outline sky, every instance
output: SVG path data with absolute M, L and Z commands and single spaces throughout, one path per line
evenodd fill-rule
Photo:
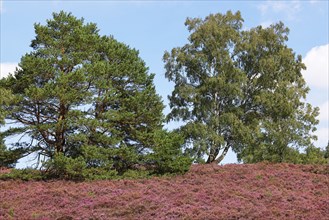
M 67 11 L 79 18 L 83 17 L 86 22 L 96 23 L 101 35 L 111 35 L 119 41 L 139 50 L 140 56 L 146 63 L 151 73 L 156 73 L 154 81 L 158 94 L 162 96 L 164 103 L 168 106 L 167 96 L 173 91 L 173 84 L 167 81 L 162 58 L 165 51 L 170 51 L 172 48 L 186 44 L 189 33 L 184 24 L 187 17 L 193 18 L 197 17 L 204 18 L 211 13 L 226 13 L 229 9 L 233 12 L 240 11 L 245 22 L 243 28 L 247 30 L 260 25 L 266 27 L 281 20 L 290 30 L 288 45 L 297 54 L 301 55 L 308 69 L 302 72 L 310 90 L 306 101 L 320 108 L 320 114 L 318 118 L 320 122 L 315 133 L 319 138 L 314 144 L 318 147 L 324 148 L 329 141 L 329 115 L 328 111 L 329 99 L 329 69 L 328 65 L 329 43 L 328 16 L 329 6 L 327 0 L 275 1 L 163 1 L 72 1 L 65 0 L 61 1 L 52 1 L 0 0 L 0 41 L 1 45 L 0 60 L 1 65 L 0 78 L 7 76 L 9 72 L 13 73 L 22 56 L 31 51 L 30 44 L 35 36 L 33 24 L 38 23 L 45 24 L 47 19 L 52 19 L 52 12 Z M 237 163 L 236 155 L 230 151 L 222 163 Z M 167 128 L 174 128 L 177 124 L 169 124 Z M 169 106 L 165 110 L 165 114 L 169 113 Z

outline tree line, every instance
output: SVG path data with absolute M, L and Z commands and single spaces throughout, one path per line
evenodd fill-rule
M 101 36 L 95 23 L 85 23 L 83 18 L 79 19 L 69 13 L 62 11 L 56 14 L 43 25 L 39 23 L 34 25 L 36 35 L 30 44 L 33 51 L 22 56 L 18 69 L 12 74 L 0 80 L 0 123 L 9 125 L 0 135 L 0 166 L 14 167 L 17 160 L 30 154 L 35 154 L 47 176 L 63 178 L 107 178 L 131 174 L 135 172 L 148 174 L 182 173 L 187 171 L 192 163 L 220 163 L 230 148 L 236 153 L 240 162 L 251 163 L 263 161 L 303 163 L 327 163 L 328 152 L 315 147 L 312 142 L 317 138 L 312 133 L 316 128 L 319 109 L 303 102 L 309 90 L 301 73 L 305 66 L 300 55 L 296 55 L 286 44 L 289 31 L 281 22 L 266 28 L 260 26 L 247 30 L 242 30 L 243 20 L 240 13 L 212 14 L 204 18 L 187 19 L 185 24 L 190 33 L 187 44 L 164 53 L 165 77 L 176 84 L 169 98 L 171 111 L 166 117 L 163 113 L 164 105 L 153 84 L 154 74 L 149 73 L 148 68 L 136 50 L 118 41 L 112 36 Z M 179 129 L 168 131 L 162 126 L 172 120 L 185 122 Z M 18 136 L 19 140 L 8 143 L 7 139 Z M 306 149 L 303 154 L 299 149 Z

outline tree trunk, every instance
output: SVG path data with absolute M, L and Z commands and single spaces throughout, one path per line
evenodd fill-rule
M 62 102 L 60 105 L 59 117 L 58 120 L 59 128 L 58 126 L 55 133 L 56 149 L 56 153 L 63 152 L 64 152 L 65 139 L 64 134 L 65 133 L 64 124 L 62 124 L 66 122 L 64 122 L 67 111 L 66 112 L 66 107 Z
M 211 150 L 206 163 L 208 164 L 212 163 L 216 163 L 217 164 L 221 162 L 223 160 L 227 153 L 230 147 L 230 145 L 226 145 L 221 155 L 216 159 L 217 155 L 218 157 L 219 152 L 219 148 L 213 149 L 211 149 Z
M 219 153 L 219 151 L 220 147 L 216 147 L 214 146 L 210 149 L 210 153 L 209 155 L 206 163 L 213 163 L 218 155 Z
M 214 162 L 214 163 L 218 164 L 223 160 L 227 153 L 230 147 L 229 143 L 228 146 L 227 144 L 223 151 L 220 157 L 217 158 Z

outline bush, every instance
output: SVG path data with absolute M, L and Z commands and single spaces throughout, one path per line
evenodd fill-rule
M 1 180 L 22 180 L 26 181 L 35 180 L 43 180 L 44 178 L 44 176 L 41 171 L 30 168 L 25 168 L 27 169 L 11 169 L 11 171 L 7 173 L 1 174 L 0 177 Z
M 141 155 L 136 153 L 133 148 L 128 147 L 114 148 L 106 148 L 95 146 L 85 146 L 81 148 L 79 153 L 73 157 L 66 156 L 62 153 L 56 153 L 54 157 L 45 162 L 42 167 L 42 171 L 34 170 L 30 169 L 13 171 L 8 174 L 1 175 L 1 179 L 19 179 L 28 180 L 53 179 L 78 180 L 78 181 L 87 180 L 119 179 L 126 178 L 133 179 L 150 177 L 156 175 L 183 173 L 187 172 L 192 164 L 192 159 L 182 153 L 181 146 L 183 139 L 179 134 L 160 130 L 154 135 L 153 146 L 150 146 L 150 150 Z
M 245 149 L 245 151 L 238 155 L 239 160 L 241 160 L 245 163 L 255 163 L 260 162 L 267 161 L 275 163 L 279 163 L 284 162 L 282 163 L 305 164 L 327 164 L 329 161 L 326 157 L 326 152 L 320 148 L 315 147 L 311 146 L 305 149 L 305 152 L 300 152 L 297 148 L 289 147 L 285 148 L 283 153 L 279 154 L 279 152 L 271 151 L 270 152 L 271 148 L 260 148 L 254 149 L 250 147 Z M 275 149 L 275 146 L 272 146 L 272 149 Z
M 74 158 L 67 157 L 62 153 L 58 153 L 53 157 L 55 158 L 51 159 L 44 164 L 46 171 L 47 178 L 56 178 L 65 179 L 80 180 L 84 180 L 86 176 L 85 169 L 86 171 L 87 166 L 85 161 L 82 157 Z
M 121 175 L 124 179 L 125 177 L 132 178 L 145 177 L 147 172 L 142 172 L 129 170 L 124 163 L 120 160 L 116 165 L 110 158 L 111 153 L 112 149 L 106 149 L 98 147 L 93 147 L 89 146 L 82 149 L 82 156 L 75 158 L 68 157 L 61 153 L 60 154 L 56 154 L 54 158 L 50 160 L 45 163 L 46 173 L 46 178 L 56 178 L 70 180 L 95 180 L 114 179 L 118 179 Z M 124 149 L 120 149 L 121 155 L 126 157 L 130 155 Z
M 181 147 L 184 141 L 183 137 L 178 133 L 163 131 L 161 131 L 156 134 L 155 139 L 156 143 L 153 150 L 154 152 L 147 156 L 149 163 L 154 165 L 153 170 L 154 168 L 154 173 L 158 174 L 179 173 L 184 173 L 188 171 L 192 163 L 192 159 L 182 153 Z
M 126 172 L 121 175 L 123 176 L 120 176 L 120 180 L 121 178 L 124 179 L 135 179 L 148 178 L 152 176 L 153 175 L 149 172 L 151 171 L 145 170 L 127 170 Z
M 323 151 L 319 148 L 315 147 L 307 147 L 304 154 L 302 154 L 302 163 L 305 164 L 327 164 L 328 162 L 328 161 L 325 157 L 325 151 Z
M 118 173 L 114 170 L 106 170 L 103 168 L 97 167 L 99 168 L 88 168 L 84 170 L 84 176 L 83 176 L 85 180 L 106 180 L 117 179 L 118 175 Z

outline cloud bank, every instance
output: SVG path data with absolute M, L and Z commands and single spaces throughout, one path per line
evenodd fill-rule
M 316 142 L 315 146 L 320 148 L 325 149 L 325 148 L 328 143 L 329 139 L 328 140 L 329 134 L 329 129 L 324 127 L 323 128 L 319 128 L 317 131 L 313 132 L 317 135 L 318 139 Z
M 319 106 L 320 110 L 320 114 L 319 119 L 321 121 L 328 121 L 329 119 L 329 101 L 327 100 L 326 102 Z M 329 135 L 329 132 L 328 133 Z
M 329 44 L 318 46 L 312 48 L 306 55 L 303 60 L 303 61 L 307 68 L 306 70 L 302 72 L 307 84 L 311 89 L 311 91 L 314 90 L 319 97 L 328 97 L 325 101 L 321 103 L 312 103 L 312 105 L 319 106 L 320 110 L 320 114 L 318 118 L 320 122 L 318 129 L 315 133 L 318 137 L 318 141 L 316 142 L 316 146 L 320 147 L 324 147 L 328 143 L 329 137 L 329 127 L 328 129 L 329 121 L 329 102 L 328 98 L 329 86 Z
M 1 63 L 0 66 L 0 79 L 7 76 L 11 73 L 13 74 L 16 69 L 16 67 L 18 67 L 17 63 Z
M 307 68 L 307 70 L 303 71 L 303 75 L 308 85 L 311 86 L 315 87 L 319 89 L 327 89 L 328 91 L 329 85 L 329 77 L 328 79 L 329 71 L 328 63 L 329 61 L 329 44 L 328 44 L 320 46 L 314 47 L 306 54 L 306 55 L 303 61 Z

